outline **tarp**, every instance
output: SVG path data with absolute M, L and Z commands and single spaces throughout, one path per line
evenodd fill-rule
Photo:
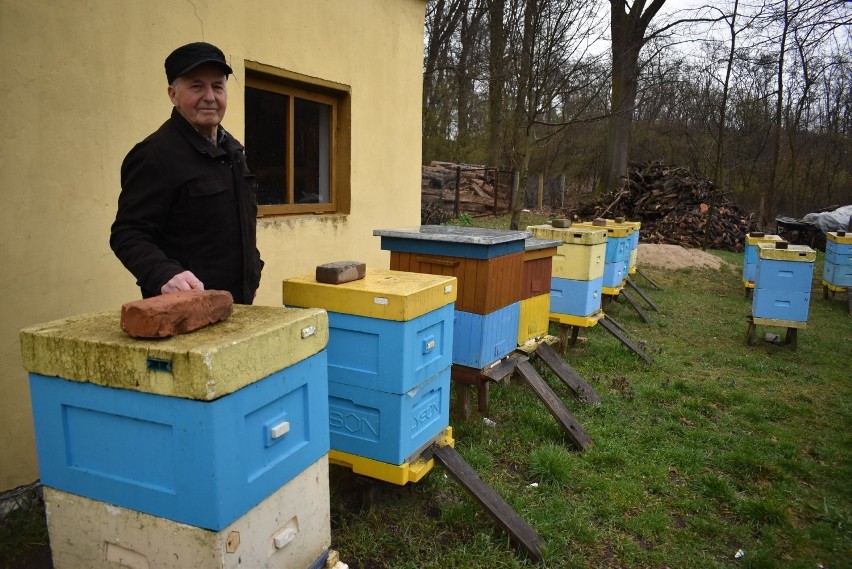
M 840 230 L 845 231 L 851 229 L 849 225 L 852 214 L 852 205 L 847 205 L 832 211 L 817 213 L 811 213 L 807 214 L 803 217 L 803 221 L 815 224 L 823 233 Z

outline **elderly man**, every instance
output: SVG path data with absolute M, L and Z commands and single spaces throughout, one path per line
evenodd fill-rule
M 121 190 L 116 218 L 111 229 L 110 244 L 117 257 L 136 278 L 144 298 L 192 289 L 229 290 L 236 303 L 251 304 L 258 286 L 263 263 L 256 247 L 256 198 L 253 179 L 246 165 L 243 146 L 221 126 L 227 105 L 227 78 L 233 72 L 220 49 L 210 44 L 200 42 L 181 46 L 165 59 L 169 98 L 174 106 L 170 118 L 155 132 L 134 147 L 125 158 L 121 168 Z

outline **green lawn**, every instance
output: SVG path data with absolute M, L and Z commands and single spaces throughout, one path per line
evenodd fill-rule
M 656 361 L 649 367 L 598 326 L 587 331 L 588 343 L 569 350 L 566 361 L 594 386 L 603 400 L 599 408 L 584 406 L 538 362 L 534 363 L 593 439 L 596 446 L 584 453 L 574 452 L 559 426 L 529 388 L 517 380 L 492 387 L 489 427 L 476 412 L 468 423 L 453 423 L 457 450 L 547 542 L 543 567 L 672 567 L 852 567 L 852 473 L 850 469 L 852 320 L 841 300 L 823 300 L 818 278 L 823 268 L 818 257 L 808 327 L 799 331 L 798 352 L 762 341 L 756 347 L 745 344 L 750 303 L 741 284 L 741 254 L 714 252 L 735 266 L 718 271 L 642 269 L 663 288 L 657 291 L 639 276 L 636 280 L 662 310 L 646 325 L 628 305 L 614 302 L 607 311 L 639 340 Z M 367 485 L 342 468 L 332 468 L 332 545 L 351 568 L 483 568 L 535 566 L 478 505 L 439 465 L 420 484 L 390 488 L 368 509 L 360 499 Z M 473 225 L 508 228 L 504 219 L 474 219 Z M 784 333 L 785 329 L 758 326 L 758 336 Z M 522 227 L 542 219 L 523 219 Z

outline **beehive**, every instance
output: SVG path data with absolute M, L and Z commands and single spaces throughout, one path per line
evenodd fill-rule
M 630 255 L 632 248 L 631 244 L 635 231 L 635 225 L 631 222 L 616 222 L 612 220 L 597 220 L 593 222 L 584 222 L 573 224 L 578 228 L 601 229 L 607 231 L 606 249 L 604 262 L 603 281 L 603 291 L 607 294 L 616 294 L 622 287 L 629 274 Z
M 236 305 L 231 318 L 189 334 L 161 340 L 136 340 L 121 332 L 118 309 L 28 327 L 21 334 L 23 359 L 29 372 L 41 480 L 48 487 L 218 532 L 329 452 L 326 347 L 328 335 L 327 320 L 324 310 L 301 310 Z
M 367 268 L 365 278 L 338 285 L 318 283 L 313 275 L 292 278 L 283 281 L 283 300 L 285 305 L 322 308 L 328 312 L 330 338 L 328 343 L 329 381 L 393 393 L 405 393 L 450 366 L 452 361 L 454 303 L 458 293 L 458 281 L 454 277 Z
M 823 280 L 826 284 L 841 288 L 847 288 L 852 287 L 852 233 L 841 231 L 826 233 L 826 249 L 824 263 Z
M 391 251 L 391 268 L 397 270 L 456 276 L 458 280 L 458 295 L 455 306 L 453 363 L 466 366 L 487 365 L 513 351 L 516 346 L 522 293 L 525 240 L 532 235 L 528 232 L 477 228 L 440 226 L 419 226 L 411 228 L 374 230 L 373 234 L 381 237 L 381 249 Z
M 752 307 L 753 316 L 758 318 L 796 322 L 807 322 L 812 283 L 814 262 L 816 255 L 814 250 L 804 245 L 788 245 L 783 242 L 758 244 L 758 260 L 756 270 L 755 289 Z
M 758 259 L 758 245 L 761 243 L 775 243 L 783 240 L 780 236 L 761 232 L 753 232 L 746 235 L 743 257 L 744 260 L 742 277 L 744 285 L 749 288 L 753 288 L 756 274 L 756 267 Z
M 246 513 L 219 531 L 208 530 L 47 487 L 44 494 L 54 567 L 58 569 L 113 569 L 117 567 L 171 569 L 237 569 L 247 567 L 258 569 L 324 566 L 323 559 L 330 545 L 330 500 L 327 457 L 323 456 Z
M 367 268 L 364 278 L 340 284 L 318 283 L 313 275 L 288 279 L 283 282 L 284 304 L 319 307 L 328 310 L 329 326 L 329 418 L 330 444 L 333 451 L 343 452 L 394 465 L 400 465 L 426 444 L 438 436 L 449 423 L 450 367 L 452 363 L 454 303 L 458 290 L 456 277 Z

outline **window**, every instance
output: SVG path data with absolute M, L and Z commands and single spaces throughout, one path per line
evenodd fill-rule
M 245 141 L 248 166 L 257 179 L 259 216 L 322 213 L 348 213 L 349 199 L 349 92 L 345 86 L 314 80 L 247 61 L 245 97 Z

